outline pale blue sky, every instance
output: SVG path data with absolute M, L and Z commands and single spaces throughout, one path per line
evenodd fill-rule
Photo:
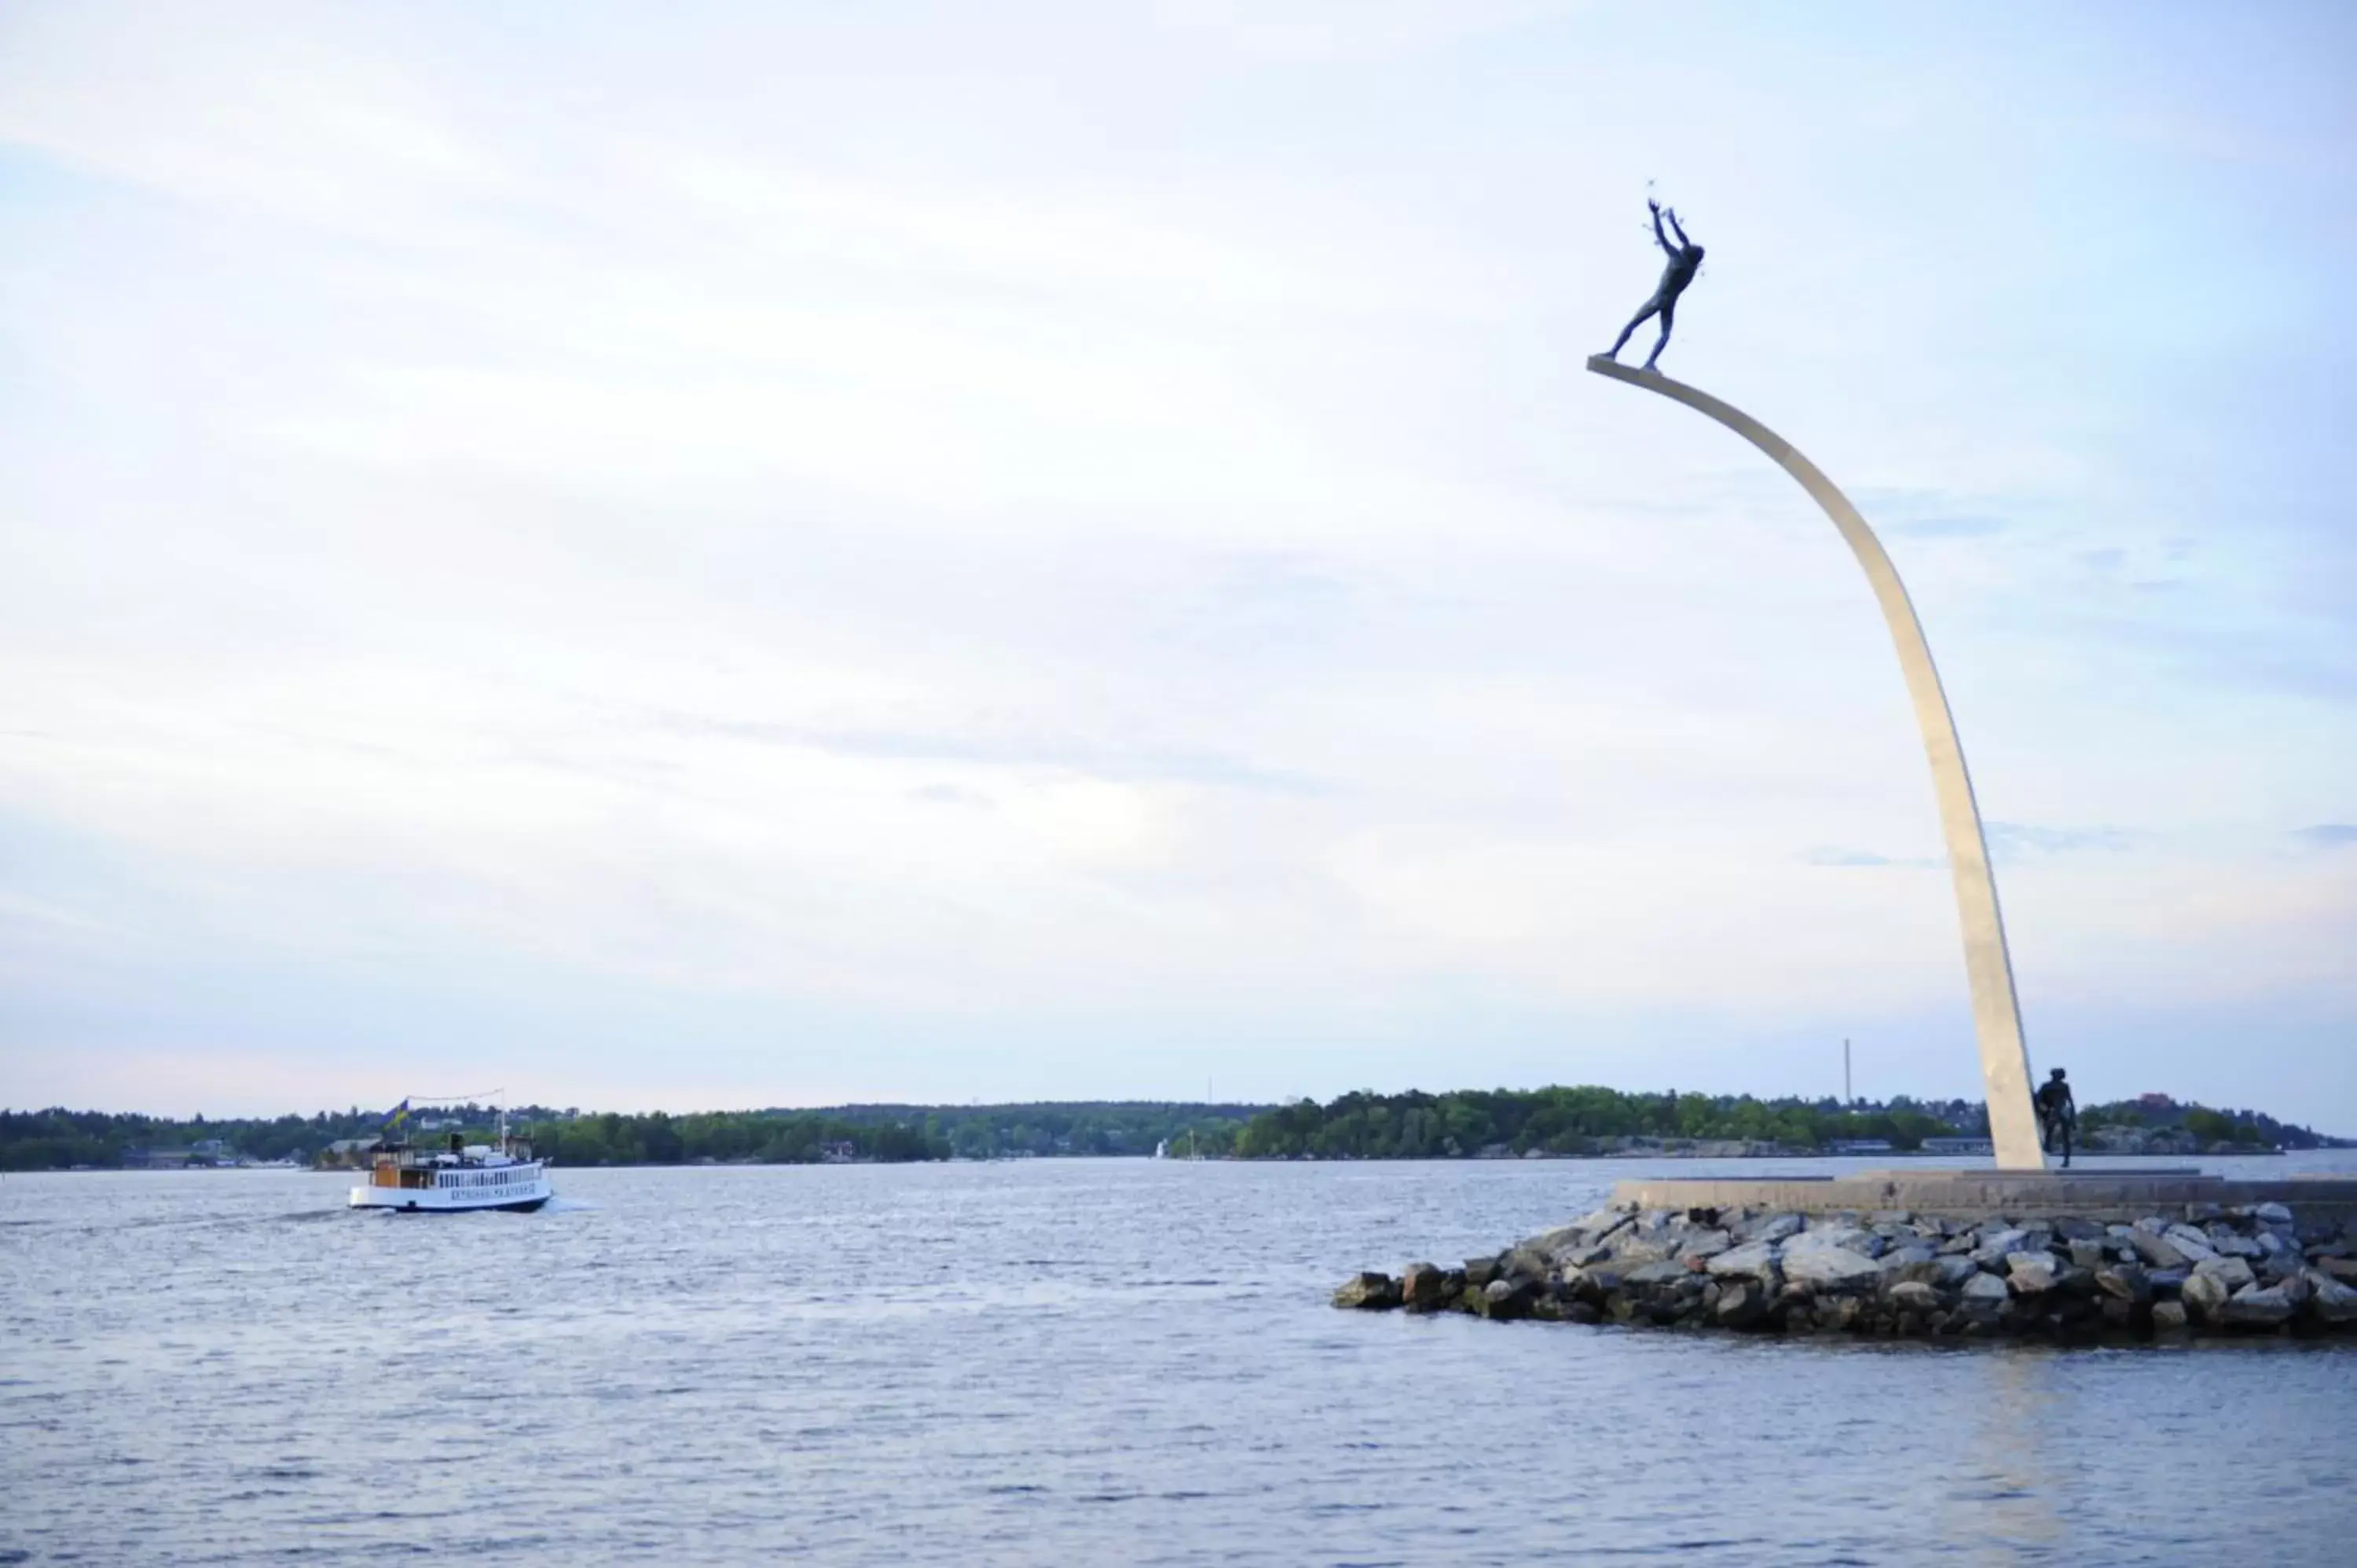
M 1649 178 L 1711 251 L 1664 367 L 1749 408 L 1812 454 L 1880 527 L 1928 624 L 1991 823 L 2033 1053 L 2101 1099 L 2158 1089 L 2357 1128 L 2357 568 L 2348 501 L 2357 24 L 2343 6 L 1782 6 L 1175 2 L 1147 5 L 6 7 L 0 38 L 0 1101 L 231 1113 L 472 1090 L 618 1107 L 1101 1096 L 1239 1097 L 1553 1080 L 1818 1093 L 1851 1037 L 1864 1092 L 1975 1093 L 1962 963 L 1928 781 L 1894 663 L 1857 568 L 1795 487 L 1723 431 L 1580 371 L 1650 287 Z

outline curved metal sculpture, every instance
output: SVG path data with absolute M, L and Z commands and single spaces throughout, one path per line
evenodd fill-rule
M 1929 757 L 1959 905 L 1975 1028 L 1996 1162 L 1999 1168 L 2041 1170 L 2045 1161 L 2030 1092 L 2029 1062 L 1993 874 L 1961 743 L 1922 630 L 1896 568 L 1860 514 L 1813 464 L 1767 427 L 1724 402 L 1655 371 L 1632 370 L 1599 354 L 1587 360 L 1588 370 L 1685 403 L 1743 436 L 1779 463 L 1822 507 L 1862 565 L 1891 634 Z

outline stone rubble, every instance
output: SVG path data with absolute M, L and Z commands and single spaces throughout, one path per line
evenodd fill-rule
M 1334 1305 L 1361 1310 L 1458 1311 L 1490 1318 L 1716 1327 L 1765 1333 L 1837 1333 L 1889 1337 L 2037 1337 L 2066 1343 L 2113 1343 L 2213 1335 L 2357 1333 L 2357 1219 L 2269 1203 L 2241 1208 L 2193 1204 L 2180 1216 L 2147 1216 L 2126 1225 L 2078 1217 L 1969 1219 L 1896 1211 L 1807 1216 L 1759 1209 L 1639 1210 L 1610 1207 L 1457 1269 L 1412 1262 L 1398 1278 L 1370 1272 L 1355 1275 L 1334 1294 Z

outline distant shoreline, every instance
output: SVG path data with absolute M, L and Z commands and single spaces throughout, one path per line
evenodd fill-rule
M 533 1104 L 505 1106 L 508 1122 L 558 1167 L 739 1164 L 831 1164 L 1021 1158 L 1135 1157 L 1284 1159 L 1566 1159 L 1736 1160 L 1864 1156 L 1905 1161 L 1986 1155 L 1986 1109 L 1977 1101 L 1839 1101 L 1621 1090 L 1592 1085 L 1527 1090 L 1353 1092 L 1322 1102 L 1048 1101 L 981 1105 L 847 1104 L 815 1110 L 772 1108 L 682 1114 L 598 1112 Z M 0 1170 L 158 1168 L 277 1163 L 349 1168 L 367 1165 L 382 1140 L 488 1142 L 501 1107 L 402 1101 L 394 1112 L 357 1109 L 264 1119 L 178 1119 L 93 1112 L 0 1110 Z M 2221 1111 L 2149 1094 L 2082 1110 L 2076 1152 L 2090 1156 L 2178 1158 L 2357 1145 L 2250 1110 Z
M 1701 1154 L 1641 1149 L 1588 1155 L 1534 1152 L 1521 1155 L 1204 1155 L 1200 1162 L 1178 1156 L 1125 1154 L 1031 1155 L 920 1161 L 856 1159 L 834 1161 L 695 1160 L 550 1167 L 573 1170 L 721 1170 L 926 1165 L 984 1165 L 1121 1161 L 1174 1164 L 1211 1163 L 1240 1165 L 1372 1164 L 1402 1165 L 1512 1165 L 1534 1162 L 1600 1164 L 1685 1161 L 1724 1163 L 1749 1161 L 1882 1160 L 1932 1165 L 1960 1156 L 1920 1151 L 1893 1151 L 1867 1154 L 1804 1150 L 1742 1155 Z M 312 1176 L 350 1176 L 356 1167 L 248 1164 L 214 1166 L 145 1167 L 81 1165 L 0 1172 L 5 1175 L 127 1174 L 287 1175 Z M 2240 1147 L 2213 1153 L 2090 1153 L 2072 1168 L 2100 1168 L 2126 1161 L 2163 1164 L 2217 1158 L 2283 1158 L 2298 1154 L 2357 1150 L 2357 1142 L 2337 1141 L 2309 1150 Z

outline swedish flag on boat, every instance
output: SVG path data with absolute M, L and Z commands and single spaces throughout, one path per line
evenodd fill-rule
M 410 1111 L 410 1100 L 405 1097 L 388 1115 L 383 1124 L 386 1129 L 398 1129 L 405 1120 Z

